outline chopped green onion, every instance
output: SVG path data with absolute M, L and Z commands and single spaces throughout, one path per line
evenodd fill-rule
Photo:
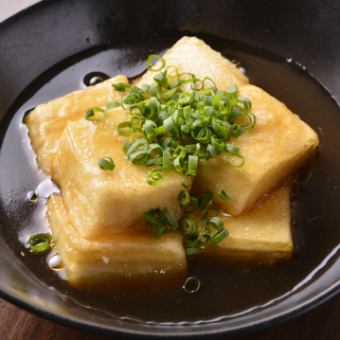
M 147 224 L 151 229 L 156 237 L 158 238 L 168 230 L 175 230 L 178 228 L 178 224 L 176 219 L 172 212 L 167 208 L 165 208 L 162 210 L 158 208 L 154 209 L 152 209 L 145 213 L 144 216 L 145 220 Z
M 231 84 L 228 88 L 228 92 L 231 94 L 236 94 L 238 90 L 237 91 L 237 86 L 235 84 Z
M 170 225 L 172 230 L 176 230 L 178 226 L 177 221 L 174 215 L 173 214 L 168 208 L 164 208 L 162 212 L 162 219 L 169 225 Z
M 85 115 L 85 119 L 91 121 L 96 121 L 104 118 L 106 114 L 106 110 L 103 109 L 98 107 L 93 107 L 86 111 Z
M 111 102 L 107 104 L 106 105 L 106 109 L 108 110 L 116 108 L 121 106 L 121 103 L 116 101 L 117 102 Z
M 166 74 L 170 77 L 174 77 L 178 78 L 179 72 L 178 73 L 178 68 L 175 66 L 169 65 L 171 66 L 167 66 L 165 70 L 166 70 Z
M 216 244 L 220 242 L 230 234 L 228 232 L 225 228 L 221 229 L 215 234 L 210 238 L 209 242 L 212 244 Z
M 195 255 L 199 253 L 201 249 L 201 247 L 198 242 L 189 240 L 185 240 L 184 243 L 185 252 L 187 256 L 190 256 Z
M 210 207 L 206 212 L 206 216 L 209 217 L 216 217 L 221 215 L 221 210 L 215 207 Z
M 148 226 L 150 227 L 156 238 L 160 238 L 162 234 L 164 234 L 166 230 L 166 226 L 162 223 L 161 217 L 162 215 L 162 211 L 158 208 L 154 209 L 152 209 L 145 213 L 144 217 Z
M 28 244 L 30 253 L 36 254 L 40 254 L 45 252 L 49 250 L 50 249 L 51 239 L 51 234 L 47 233 L 40 233 L 32 235 L 29 239 Z
M 147 183 L 151 185 L 160 185 L 163 180 L 163 176 L 161 172 L 162 171 L 157 170 L 153 170 L 151 171 L 150 171 L 147 177 Z
M 197 235 L 198 231 L 198 226 L 196 221 L 192 218 L 184 218 L 181 223 L 181 226 L 183 231 L 183 235 L 188 236 L 193 236 Z
M 147 149 L 140 149 L 134 152 L 129 154 L 128 157 L 128 158 L 132 163 L 137 164 L 145 164 L 149 157 L 149 153 Z
M 238 155 L 228 154 L 224 154 L 223 156 L 223 160 L 225 161 L 233 167 L 237 168 L 242 167 L 245 161 L 243 157 L 244 156 Z
M 133 127 L 132 122 L 126 121 L 127 122 L 123 122 L 118 125 L 117 130 L 118 134 L 122 136 L 126 136 L 126 137 L 131 135 L 135 132 L 134 131 Z
M 113 171 L 115 164 L 112 158 L 108 156 L 105 156 L 97 161 L 98 166 L 103 170 L 106 171 Z
M 157 55 L 153 54 L 149 56 L 146 62 L 147 68 L 151 71 L 159 71 L 164 68 L 165 64 L 165 60 L 159 55 Z M 160 62 L 160 66 L 156 67 L 155 67 L 158 62 Z
M 203 210 L 204 209 L 212 202 L 213 195 L 212 192 L 208 191 L 204 193 L 198 198 L 198 208 Z
M 243 134 L 244 130 L 245 129 L 238 124 L 233 124 L 230 129 L 231 136 L 235 138 L 236 138 Z
M 190 195 L 190 201 L 189 205 L 185 206 L 184 209 L 185 213 L 189 214 L 194 212 L 197 209 L 198 205 L 198 200 L 194 195 Z
M 182 190 L 178 195 L 178 201 L 181 208 L 185 208 L 190 205 L 191 201 L 191 197 L 189 192 L 186 190 Z
M 202 81 L 202 85 L 203 89 L 213 89 L 215 91 L 217 90 L 217 86 L 215 82 L 209 77 L 204 77 Z M 210 86 L 206 85 L 209 84 L 210 84 Z
M 198 164 L 198 156 L 196 155 L 189 155 L 188 160 L 188 170 L 186 174 L 188 176 L 196 176 L 197 172 Z
M 168 170 L 173 168 L 173 161 L 171 153 L 169 149 L 166 149 L 163 151 L 162 166 L 164 170 Z
M 157 127 L 156 123 L 151 120 L 146 120 L 144 124 L 142 129 L 145 135 L 148 139 L 154 137 L 156 134 L 156 129 Z
M 218 217 L 212 217 L 208 219 L 207 224 L 212 226 L 218 231 L 222 230 L 224 226 L 223 227 L 223 223 L 222 220 Z
M 223 200 L 226 201 L 230 200 L 230 196 L 222 189 L 218 192 L 218 196 Z
M 173 117 L 169 117 L 164 120 L 164 126 L 167 132 L 170 136 L 174 138 L 178 137 L 178 131 L 173 119 Z
M 190 188 L 192 184 L 192 176 L 184 176 L 182 179 L 182 186 L 186 189 Z
M 131 86 L 127 83 L 117 82 L 119 83 L 113 83 L 112 85 L 115 90 L 121 92 L 125 91 L 128 87 L 129 87 Z
M 125 154 L 126 152 L 127 154 L 127 152 L 130 148 L 132 144 L 132 142 L 128 140 L 125 140 L 123 146 L 123 148 L 122 148 Z
M 252 106 L 252 105 L 251 101 L 247 98 L 239 96 L 238 98 L 238 102 L 241 103 L 246 111 L 250 111 Z

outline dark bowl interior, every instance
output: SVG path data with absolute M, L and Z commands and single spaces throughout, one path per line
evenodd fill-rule
M 321 147 L 321 163 L 328 165 L 318 172 L 313 184 L 304 193 L 312 206 L 323 211 L 324 218 L 312 220 L 311 228 L 320 230 L 320 242 L 324 244 L 322 256 L 301 282 L 292 289 L 269 303 L 235 316 L 225 317 L 211 322 L 170 325 L 166 324 L 151 324 L 113 317 L 97 309 L 89 309 L 77 303 L 50 284 L 42 281 L 24 264 L 18 253 L 16 225 L 22 216 L 29 213 L 24 204 L 11 210 L 6 209 L 11 198 L 15 196 L 15 179 L 25 177 L 27 169 L 19 164 L 13 171 L 4 162 L 6 156 L 4 152 L 0 155 L 1 232 L 0 239 L 0 294 L 5 298 L 23 307 L 49 318 L 80 327 L 111 333 L 137 334 L 147 336 L 178 335 L 193 336 L 199 334 L 224 334 L 262 326 L 291 317 L 307 310 L 336 294 L 340 288 L 339 228 L 340 214 L 337 208 L 340 202 L 340 179 L 340 149 L 337 142 L 340 135 L 340 113 L 336 106 L 340 101 L 340 84 L 337 67 L 340 67 L 340 4 L 335 1 L 274 1 L 165 1 L 61 0 L 57 1 L 45 1 L 0 24 L 0 115 L 2 124 L 1 141 L 4 136 L 10 120 L 19 107 L 45 82 L 50 79 L 51 72 L 56 75 L 66 65 L 72 65 L 87 56 L 132 42 L 142 42 L 136 49 L 140 56 L 146 56 L 153 48 L 164 49 L 176 37 L 187 34 L 204 36 L 218 46 L 220 41 L 228 41 L 230 46 L 242 51 L 237 56 L 241 58 L 251 51 L 273 58 L 295 60 L 294 66 L 302 73 L 306 67 L 310 76 L 322 84 L 310 86 L 310 91 L 318 91 L 332 103 L 317 107 L 317 117 L 307 114 L 303 117 L 316 129 L 320 128 L 323 133 Z M 273 72 L 273 84 L 254 67 L 252 75 L 255 83 L 269 90 L 283 100 L 287 97 L 299 98 L 290 104 L 298 110 L 313 112 L 313 95 L 307 95 L 303 82 L 290 81 Z M 65 84 L 58 96 L 72 89 L 72 85 Z M 11 154 L 15 158 L 17 145 L 13 144 Z M 140 71 L 132 69 L 131 77 Z

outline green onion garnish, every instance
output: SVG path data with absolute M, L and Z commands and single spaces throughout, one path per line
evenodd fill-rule
M 157 170 L 154 170 L 150 171 L 147 177 L 147 183 L 151 185 L 159 185 L 163 180 L 163 176 L 161 171 Z
M 181 223 L 182 231 L 183 229 L 183 234 L 186 236 L 194 236 L 197 234 L 198 230 L 198 226 L 196 221 L 192 218 L 184 218 Z
M 106 104 L 106 109 L 108 110 L 116 108 L 121 106 L 121 103 L 116 101 L 115 102 L 111 102 Z
M 104 118 L 106 114 L 106 110 L 103 109 L 98 107 L 93 107 L 86 111 L 85 116 L 86 120 L 93 121 L 95 121 L 100 120 Z
M 163 221 L 168 224 L 171 228 L 172 230 L 176 230 L 178 226 L 177 221 L 174 215 L 168 208 L 164 208 L 162 214 Z
M 213 208 L 206 209 L 212 203 L 212 192 L 206 192 L 198 198 L 184 189 L 178 196 L 178 202 L 183 211 L 182 217 L 177 224 L 175 216 L 167 209 L 152 209 L 144 215 L 147 224 L 158 238 L 164 233 L 168 231 L 175 230 L 179 231 L 184 237 L 184 243 L 185 251 L 188 256 L 199 253 L 204 247 L 210 244 L 216 244 L 220 242 L 228 236 L 228 232 L 224 227 L 222 220 L 218 216 L 220 211 Z M 214 214 L 210 211 L 215 210 Z
M 152 209 L 147 212 L 144 214 L 144 218 L 146 222 L 146 224 L 150 227 L 156 238 L 158 238 L 166 231 L 166 227 L 162 221 L 161 216 L 162 211 L 158 208 L 154 209 Z
M 144 214 L 146 222 L 157 238 L 166 232 L 176 230 L 183 234 L 185 250 L 187 255 L 197 254 L 205 246 L 218 243 L 228 235 L 219 216 L 219 210 L 212 205 L 213 195 L 209 191 L 198 197 L 189 192 L 193 179 L 198 173 L 200 164 L 207 162 L 210 158 L 219 157 L 233 167 L 241 167 L 245 161 L 239 148 L 233 144 L 233 140 L 255 125 L 257 117 L 251 112 L 252 104 L 248 98 L 239 96 L 237 85 L 231 85 L 227 91 L 219 90 L 213 79 L 206 77 L 199 79 L 193 73 L 181 72 L 174 66 L 166 66 L 165 59 L 158 55 L 150 55 L 146 63 L 148 70 L 155 72 L 150 83 L 140 87 L 124 83 L 117 83 L 112 85 L 116 91 L 128 91 L 120 103 L 116 102 L 107 104 L 107 110 L 120 106 L 130 112 L 129 120 L 120 123 L 117 128 L 118 135 L 129 137 L 122 147 L 128 159 L 134 164 L 153 168 L 147 175 L 146 182 L 151 185 L 160 185 L 167 170 L 173 170 L 183 175 L 183 189 L 178 196 L 178 203 L 181 208 L 181 218 L 178 222 L 172 212 L 166 208 L 152 209 Z M 91 108 L 85 116 L 90 120 L 96 120 L 107 112 L 99 108 Z M 113 170 L 114 164 L 110 157 L 104 157 L 97 162 L 103 170 Z M 224 200 L 230 199 L 229 195 L 221 189 L 217 195 Z
M 113 83 L 112 86 L 115 90 L 121 92 L 125 91 L 129 86 L 130 88 L 130 84 L 126 83 L 119 82 L 117 83 Z
M 230 197 L 223 189 L 221 189 L 218 194 L 219 197 L 225 201 L 227 201 L 231 198 Z
M 51 234 L 47 233 L 40 233 L 32 235 L 29 239 L 28 244 L 30 253 L 36 254 L 40 254 L 45 252 L 49 250 L 50 248 L 51 238 Z
M 217 233 L 212 236 L 209 241 L 210 241 L 211 244 L 216 244 L 220 242 L 229 235 L 228 231 L 225 229 L 220 229 Z
M 119 124 L 117 128 L 119 135 L 130 136 L 132 145 L 140 139 L 144 139 L 144 147 L 137 150 L 133 153 L 126 150 L 127 155 L 132 163 L 146 166 L 157 165 L 162 170 L 174 170 L 190 177 L 197 176 L 199 164 L 219 155 L 232 166 L 239 167 L 243 165 L 244 161 L 239 149 L 230 142 L 232 138 L 236 138 L 255 125 L 255 117 L 250 111 L 252 106 L 249 99 L 239 96 L 236 85 L 230 86 L 228 91 L 218 90 L 214 81 L 208 76 L 200 80 L 193 74 L 184 72 L 180 73 L 176 67 L 172 66 L 165 67 L 165 60 L 157 55 L 151 55 L 147 61 L 148 68 L 156 73 L 153 77 L 154 82 L 140 87 L 131 86 L 128 93 L 121 102 L 121 106 L 130 111 L 130 119 Z M 157 152 L 150 153 L 148 145 L 152 145 Z M 155 63 L 160 66 L 155 67 Z
M 149 56 L 146 62 L 147 68 L 152 71 L 158 71 L 164 68 L 165 64 L 165 60 L 161 56 L 153 54 Z M 161 64 L 158 68 L 157 66 L 157 68 L 154 66 L 159 60 Z
M 98 166 L 103 170 L 106 171 L 113 171 L 115 164 L 112 158 L 108 156 L 105 156 L 97 161 Z
M 118 134 L 122 136 L 129 136 L 133 134 L 134 132 L 133 126 L 131 122 L 123 122 L 118 125 L 117 130 Z
M 179 193 L 178 198 L 178 200 L 180 207 L 184 209 L 185 208 L 190 205 L 191 201 L 191 197 L 189 192 L 187 190 L 183 190 Z
M 203 209 L 205 209 L 212 201 L 213 196 L 212 192 L 208 191 L 204 193 L 198 198 L 198 208 Z

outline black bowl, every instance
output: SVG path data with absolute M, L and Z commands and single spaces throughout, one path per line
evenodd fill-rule
M 60 0 L 56 1 L 44 1 L 0 24 L 0 115 L 2 123 L 2 140 L 5 135 L 8 122 L 21 105 L 43 82 L 48 80 L 50 71 L 57 73 L 65 61 L 69 65 L 78 60 L 85 54 L 90 55 L 128 40 L 161 40 L 165 37 L 187 34 L 200 34 L 225 40 L 236 46 L 247 46 L 259 52 L 264 51 L 275 57 L 280 56 L 297 61 L 295 65 L 304 65 L 312 76 L 325 88 L 318 89 L 325 95 L 327 90 L 336 102 L 340 102 L 340 85 L 337 69 L 340 65 L 340 3 L 333 1 L 272 1 L 179 1 Z M 144 323 L 116 317 L 77 303 L 70 297 L 57 290 L 47 280 L 43 281 L 26 266 L 20 257 L 17 237 L 18 221 L 26 213 L 25 206 L 17 206 L 13 210 L 7 209 L 8 201 L 18 194 L 12 181 L 25 175 L 25 166 L 21 164 L 10 173 L 7 166 L 0 162 L 1 184 L 0 293 L 3 298 L 47 318 L 87 329 L 114 334 L 120 333 L 143 336 L 184 336 L 229 334 L 237 331 L 267 326 L 305 312 L 335 295 L 340 289 L 339 227 L 340 215 L 336 208 L 340 202 L 338 190 L 340 165 L 338 144 L 340 125 L 334 124 L 334 135 L 323 137 L 323 148 L 332 151 L 329 155 L 332 167 L 325 171 L 327 176 L 322 191 L 313 194 L 320 195 L 320 205 L 329 218 L 314 221 L 314 228 L 333 230 L 331 247 L 326 248 L 320 260 L 303 280 L 292 289 L 269 302 L 233 316 L 220 318 L 212 322 L 177 324 Z M 330 119 L 325 111 L 322 117 L 328 127 Z M 18 146 L 13 145 L 14 160 Z M 146 46 L 142 47 L 143 53 L 149 53 Z M 300 95 L 291 83 L 291 90 Z M 324 207 L 324 202 L 332 202 L 328 207 Z M 333 191 L 329 191 L 327 185 L 332 186 Z

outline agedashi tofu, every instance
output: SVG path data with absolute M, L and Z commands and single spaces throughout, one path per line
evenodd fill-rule
M 67 123 L 67 122 L 84 118 L 86 111 L 92 107 L 98 107 L 103 106 L 112 101 L 120 100 L 124 92 L 115 91 L 111 84 L 120 82 L 127 83 L 128 81 L 125 76 L 120 75 L 93 86 L 88 87 L 85 89 L 73 92 L 44 104 L 39 105 L 26 116 L 25 121 L 29 130 L 29 135 L 31 143 L 37 157 L 37 164 L 49 175 L 53 160 L 58 145 L 59 139 Z
M 52 177 L 61 189 L 64 202 L 70 221 L 81 235 L 86 238 L 91 238 L 107 232 L 122 232 L 123 229 L 139 223 L 143 220 L 144 213 L 153 208 L 163 208 L 167 207 L 176 214 L 178 207 L 177 195 L 182 189 L 182 175 L 175 171 L 169 171 L 164 174 L 162 182 L 156 186 L 148 184 L 146 178 L 151 168 L 144 166 L 138 166 L 129 161 L 122 148 L 125 137 L 119 136 L 116 130 L 117 123 L 127 120 L 127 111 L 120 109 L 115 109 L 108 112 L 108 117 L 101 123 L 95 124 L 84 119 L 68 123 L 61 136 L 52 171 Z M 103 157 L 111 157 L 115 164 L 113 171 L 103 171 L 96 162 Z
M 202 40 L 195 37 L 189 37 L 185 36 L 176 42 L 163 56 L 167 66 L 173 66 L 177 67 L 179 72 L 193 73 L 197 77 L 201 79 L 208 77 L 214 80 L 218 88 L 222 90 L 227 90 L 230 85 L 233 84 L 239 85 L 248 83 L 248 78 L 238 70 L 236 66 L 218 52 L 214 50 Z M 143 75 L 138 83 L 140 84 L 152 82 L 152 78 L 158 72 L 148 71 Z M 162 63 L 158 62 L 154 68 L 156 69 L 160 67 Z
M 124 278 L 131 278 L 139 280 L 143 278 L 157 280 L 163 277 L 173 277 L 185 275 L 187 266 L 181 235 L 172 233 L 164 235 L 158 240 L 148 231 L 141 232 L 132 229 L 128 232 L 108 235 L 90 240 L 83 238 L 76 227 L 70 223 L 61 197 L 52 195 L 48 202 L 48 217 L 58 252 L 62 259 L 69 282 L 73 285 L 78 286 L 107 283 L 112 286 L 116 280 Z
M 229 257 L 232 259 L 241 259 L 262 262 L 271 263 L 281 259 L 286 259 L 291 257 L 294 248 L 291 227 L 291 220 L 289 188 L 285 186 L 278 189 L 266 198 L 247 214 L 240 216 L 223 217 L 222 219 L 226 228 L 229 232 L 229 236 L 216 245 L 208 247 L 205 251 L 214 256 Z
M 250 209 L 264 194 L 269 193 L 281 184 L 284 179 L 306 161 L 316 148 L 318 144 L 318 135 L 296 115 L 291 112 L 285 105 L 261 89 L 253 85 L 244 85 L 239 88 L 240 95 L 250 99 L 252 103 L 252 111 L 256 117 L 256 124 L 254 128 L 248 130 L 242 135 L 231 142 L 240 149 L 245 161 L 243 166 L 237 168 L 230 165 L 221 157 L 212 158 L 205 164 L 201 165 L 194 183 L 194 188 L 198 191 L 213 191 L 216 202 L 231 215 L 239 215 Z M 220 190 L 225 190 L 231 198 L 226 201 L 219 197 Z

